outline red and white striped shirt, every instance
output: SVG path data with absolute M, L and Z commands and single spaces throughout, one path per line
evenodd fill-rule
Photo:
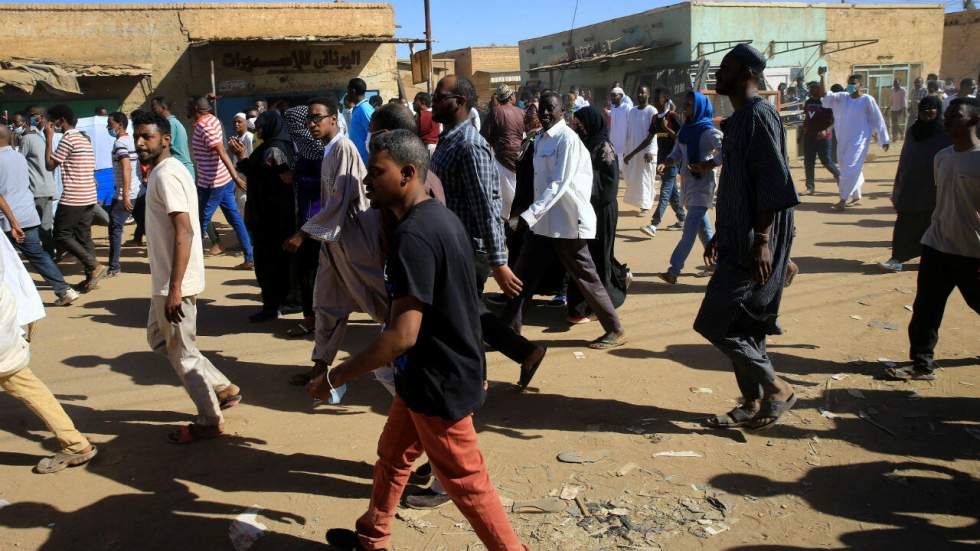
M 90 139 L 76 129 L 71 129 L 64 134 L 52 157 L 60 166 L 62 175 L 63 189 L 60 204 L 68 206 L 85 206 L 97 204 L 97 190 L 94 172 L 96 167 L 94 151 Z
M 191 142 L 191 147 L 196 165 L 197 178 L 196 183 L 198 187 L 207 188 L 215 188 L 224 186 L 232 180 L 231 175 L 220 158 L 215 148 L 223 145 L 224 141 L 223 129 L 218 118 L 212 114 L 208 113 L 195 120 Z

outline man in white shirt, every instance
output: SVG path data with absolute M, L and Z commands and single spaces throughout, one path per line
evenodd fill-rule
M 508 301 L 501 315 L 502 320 L 520 333 L 523 309 L 557 256 L 573 281 L 577 285 L 603 327 L 605 334 L 589 344 L 592 349 L 610 349 L 626 343 L 625 333 L 615 309 L 597 273 L 587 245 L 587 240 L 595 238 L 596 216 L 590 201 L 593 184 L 591 155 L 579 137 L 564 121 L 564 114 L 560 94 L 549 92 L 542 95 L 537 114 L 544 130 L 535 145 L 534 170 L 534 202 L 522 213 L 510 219 L 512 227 L 523 223 L 530 231 L 515 267 L 516 276 L 523 282 L 521 293 Z
M 833 110 L 834 118 L 834 129 L 838 143 L 837 150 L 840 174 L 839 181 L 840 201 L 832 207 L 836 210 L 842 210 L 859 202 L 861 198 L 861 188 L 864 182 L 863 167 L 871 142 L 872 134 L 877 134 L 878 141 L 884 150 L 888 152 L 890 140 L 884 119 L 874 98 L 863 93 L 863 76 L 855 74 L 848 78 L 847 92 L 828 92 L 825 83 L 826 68 L 822 67 L 817 71 L 820 75 L 820 92 L 822 106 Z
M 625 172 L 624 156 L 629 153 L 626 149 L 627 145 L 626 143 L 628 128 L 628 118 L 631 107 L 625 101 L 625 94 L 622 88 L 616 87 L 610 91 L 610 100 L 612 104 L 610 111 L 610 127 L 609 138 L 615 150 L 619 162 L 620 172 Z
M 228 139 L 229 142 L 236 142 L 241 143 L 244 148 L 244 155 L 240 158 L 234 152 L 233 148 L 229 145 L 229 153 L 233 163 L 237 165 L 237 163 L 251 155 L 254 149 L 254 133 L 249 130 L 249 124 L 247 114 L 239 112 L 235 115 L 233 121 L 233 129 L 235 134 Z M 234 192 L 236 203 L 240 213 L 244 213 L 245 203 L 247 199 L 247 192 L 241 188 L 236 186 Z
M 899 140 L 904 139 L 906 123 L 908 102 L 907 90 L 902 86 L 898 79 L 893 81 L 892 91 L 889 106 L 889 116 L 891 125 L 890 130 L 890 134 L 894 139 Z
M 647 140 L 652 122 L 658 113 L 657 109 L 649 103 L 650 91 L 647 86 L 640 86 L 637 91 L 638 99 L 637 105 L 629 111 L 627 118 L 627 133 L 624 150 L 616 152 L 622 155 L 625 168 L 623 175 L 626 186 L 624 203 L 640 208 L 640 213 L 645 214 L 652 207 L 656 184 L 655 183 L 658 147 L 657 140 Z M 625 162 L 625 156 L 633 155 L 632 162 Z M 645 143 L 645 147 L 639 147 Z
M 229 381 L 201 352 L 196 345 L 197 296 L 205 289 L 205 276 L 197 191 L 194 181 L 184 165 L 170 154 L 170 121 L 157 114 L 148 114 L 134 122 L 137 153 L 141 161 L 151 166 L 146 193 L 146 215 L 147 252 L 150 264 L 152 291 L 146 339 L 154 351 L 168 358 L 197 409 L 196 421 L 170 434 L 170 441 L 176 444 L 189 444 L 199 440 L 216 438 L 223 434 L 223 410 L 241 402 L 240 389 Z
M 569 91 L 568 95 L 570 102 L 570 108 L 572 112 L 574 112 L 582 108 L 590 105 L 589 101 L 582 97 L 580 89 L 575 86 L 572 86 Z

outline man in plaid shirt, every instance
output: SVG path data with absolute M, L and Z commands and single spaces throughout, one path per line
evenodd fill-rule
M 445 126 L 430 163 L 430 169 L 441 179 L 445 191 L 447 207 L 457 215 L 467 230 L 474 249 L 478 291 L 482 295 L 487 278 L 492 275 L 504 293 L 509 296 L 519 295 L 523 284 L 508 267 L 503 224 L 500 213 L 502 203 L 500 193 L 499 180 L 490 146 L 472 124 L 467 124 L 470 106 L 476 102 L 476 94 L 472 84 L 468 79 L 449 76 L 440 81 L 433 98 L 433 119 Z M 526 387 L 543 359 L 546 348 L 534 344 L 519 335 L 488 311 L 483 311 L 481 318 L 484 340 L 512 360 L 521 364 L 520 386 Z

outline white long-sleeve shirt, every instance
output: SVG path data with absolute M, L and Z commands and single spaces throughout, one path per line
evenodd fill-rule
M 596 232 L 596 215 L 590 201 L 593 183 L 593 174 L 590 154 L 578 135 L 561 120 L 549 129 L 543 132 L 535 144 L 534 161 L 534 201 L 521 216 L 528 224 L 534 234 L 552 238 L 575 239 L 594 239 Z

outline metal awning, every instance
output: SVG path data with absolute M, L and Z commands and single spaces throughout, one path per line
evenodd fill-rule
M 150 66 L 145 64 L 85 64 L 24 58 L 12 58 L 0 61 L 0 89 L 9 86 L 23 91 L 29 94 L 33 93 L 38 85 L 42 84 L 54 91 L 75 94 L 82 94 L 77 78 L 82 77 L 146 77 L 152 74 Z
M 535 72 L 557 70 L 564 71 L 621 59 L 626 57 L 651 51 L 673 47 L 682 44 L 679 42 L 673 42 L 661 44 L 635 46 L 609 53 L 601 54 L 586 58 L 572 60 L 555 64 L 530 68 L 527 72 Z
M 190 47 L 200 47 L 212 44 L 239 44 L 251 42 L 260 43 L 298 43 L 324 45 L 334 45 L 360 43 L 392 44 L 408 44 L 425 43 L 425 38 L 407 38 L 388 36 L 363 35 L 357 36 L 304 36 L 224 37 L 195 38 L 191 36 Z

